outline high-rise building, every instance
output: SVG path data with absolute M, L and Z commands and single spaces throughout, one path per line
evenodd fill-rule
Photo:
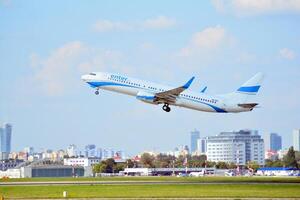
M 193 132 L 192 130 L 190 137 L 191 135 L 190 140 L 191 138 L 191 144 L 190 149 L 191 153 L 195 152 L 197 149 L 197 141 L 200 137 L 200 132 L 196 130 L 194 130 Z
M 97 148 L 96 153 L 96 157 L 100 158 L 101 160 L 102 158 L 102 148 Z
M 246 165 L 250 161 L 255 161 L 260 165 L 264 165 L 264 140 L 258 135 L 257 131 L 245 130 L 241 130 L 237 132 L 222 132 L 216 136 L 211 136 L 207 138 L 207 152 L 206 154 L 209 161 L 219 162 L 219 161 L 231 163 L 234 163 L 238 165 Z
M 114 156 L 114 152 L 116 152 L 112 149 L 102 149 L 102 159 L 106 160 L 107 159 L 115 157 Z
M 268 150 L 277 151 L 281 149 L 282 149 L 282 137 L 276 133 L 270 133 L 270 146 Z
M 294 129 L 293 132 L 293 144 L 294 150 L 299 151 L 300 151 L 300 129 Z
M 198 153 L 203 154 L 205 154 L 207 150 L 207 137 L 203 138 L 201 138 L 197 140 L 197 149 Z
M 92 144 L 88 144 L 90 145 L 86 145 L 85 148 L 85 157 L 96 157 L 96 145 Z
M 0 160 L 7 159 L 8 159 L 9 154 L 11 151 L 11 141 L 12 129 L 12 125 L 10 124 L 6 123 L 1 127 L 0 128 Z

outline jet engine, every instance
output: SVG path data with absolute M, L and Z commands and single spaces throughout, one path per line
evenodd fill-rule
M 158 104 L 154 101 L 156 100 L 155 94 L 150 93 L 142 91 L 138 92 L 136 97 L 137 99 L 147 103 L 154 104 Z

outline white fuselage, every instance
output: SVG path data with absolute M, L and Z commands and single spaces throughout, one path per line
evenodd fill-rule
M 98 89 L 102 89 L 112 91 L 137 97 L 138 93 L 143 92 L 151 94 L 154 94 L 170 90 L 174 88 L 169 86 L 154 83 L 125 76 L 111 73 L 96 72 L 81 76 L 83 77 L 81 78 L 86 82 L 92 87 Z M 240 107 L 238 104 L 240 102 L 233 102 L 221 96 L 214 96 L 208 95 L 204 93 L 198 92 L 193 92 L 188 89 L 179 94 L 175 103 L 171 104 L 176 106 L 183 107 L 200 111 L 211 112 L 219 112 L 223 113 L 232 112 L 243 112 L 252 110 L 252 109 Z M 152 104 L 158 104 L 157 102 Z M 144 102 L 153 103 L 146 101 Z

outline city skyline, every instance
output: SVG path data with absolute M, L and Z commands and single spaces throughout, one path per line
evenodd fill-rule
M 223 131 L 215 135 L 202 135 L 200 138 L 200 133 L 197 129 L 193 129 L 195 130 L 189 132 L 189 145 L 181 143 L 179 144 L 174 144 L 173 148 L 169 149 L 164 149 L 160 148 L 154 149 L 144 149 L 139 152 L 127 152 L 125 149 L 121 150 L 124 154 L 124 150 L 126 151 L 126 156 L 133 156 L 145 151 L 159 152 L 163 153 L 174 150 L 179 147 L 185 147 L 185 146 L 189 148 L 189 154 L 193 154 L 197 152 L 201 154 L 205 152 L 206 148 L 202 145 L 206 145 L 206 140 L 210 137 L 217 136 L 222 133 L 227 132 Z M 107 150 L 115 152 L 120 152 L 120 150 L 115 151 L 119 147 L 113 147 L 115 148 L 110 147 L 100 146 L 100 147 L 96 144 L 70 144 L 62 148 L 58 148 L 55 150 L 65 150 L 67 153 L 71 147 L 75 149 L 70 150 L 76 153 L 72 156 L 78 156 L 78 155 L 82 156 L 91 155 L 88 151 L 93 150 L 92 154 L 97 154 L 97 151 L 101 150 Z M 282 137 L 275 133 L 267 133 L 265 141 L 265 151 L 272 150 L 276 151 L 279 150 L 287 150 L 290 146 L 286 147 L 282 146 Z M 29 152 L 36 150 L 33 152 L 44 152 L 51 150 L 51 151 L 55 149 L 47 147 L 42 147 L 38 148 L 31 146 L 24 146 L 23 148 L 18 150 L 14 150 L 13 152 L 22 152 L 20 151 Z M 232 130 L 232 132 L 247 131 L 254 132 L 264 138 L 262 134 L 257 130 L 245 129 L 239 130 Z M 294 129 L 292 133 L 293 137 L 293 144 L 295 144 L 296 133 L 298 133 L 300 142 L 300 129 Z M 277 150 L 271 148 L 274 146 L 278 148 Z M 275 135 L 276 136 L 275 140 L 271 138 Z M 193 144 L 194 145 L 194 152 L 192 149 Z M 5 123 L 11 127 L 11 124 Z M 280 143 L 280 149 L 278 142 Z M 293 145 L 296 150 L 297 148 Z M 277 140 L 280 139 L 280 142 Z M 38 151 L 35 149 L 39 149 Z
M 300 12 L 296 5 L 279 3 L 274 11 L 270 4 L 262 7 L 253 7 L 249 4 L 235 4 L 239 1 L 201 1 L 175 2 L 170 0 L 162 1 L 140 1 L 134 2 L 106 1 L 76 2 L 64 1 L 0 1 L 0 38 L 1 42 L 0 51 L 0 89 L 2 96 L 0 100 L 0 122 L 9 121 L 13 126 L 12 150 L 18 150 L 26 146 L 43 147 L 54 149 L 63 148 L 73 143 L 78 145 L 93 144 L 123 149 L 130 153 L 151 149 L 167 150 L 181 144 L 189 144 L 189 132 L 195 128 L 204 136 L 216 135 L 223 131 L 247 129 L 259 130 L 260 134 L 264 135 L 270 132 L 279 132 L 283 138 L 283 147 L 292 146 L 292 130 L 299 128 L 300 108 L 299 96 L 300 74 L 299 66 L 300 60 Z M 258 72 L 262 72 L 267 75 L 255 101 L 259 102 L 260 107 L 251 112 L 225 115 L 197 112 L 174 107 L 170 113 L 164 113 L 159 106 L 148 105 L 123 95 L 118 95 L 102 90 L 97 97 L 80 79 L 81 75 L 92 71 L 104 71 L 125 74 L 129 76 L 175 86 L 181 85 L 192 76 L 196 77 L 190 89 L 194 91 L 201 91 L 206 85 L 208 94 L 220 94 L 234 91 L 245 81 Z

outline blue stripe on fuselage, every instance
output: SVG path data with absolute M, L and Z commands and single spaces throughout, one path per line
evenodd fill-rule
M 91 87 L 96 88 L 94 87 L 109 86 L 123 86 L 127 87 L 140 88 L 138 87 L 137 87 L 129 85 L 119 83 L 109 82 L 87 82 Z
M 227 113 L 227 111 L 222 109 L 218 107 L 204 102 L 196 100 L 183 97 L 179 97 L 181 98 L 192 101 L 199 103 L 205 104 L 206 105 L 212 108 L 217 112 L 222 113 Z

